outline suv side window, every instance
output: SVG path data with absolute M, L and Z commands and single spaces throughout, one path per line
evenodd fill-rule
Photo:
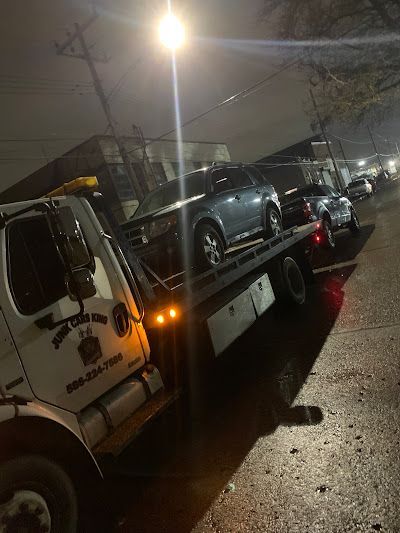
M 11 223 L 7 230 L 8 244 L 8 274 L 11 291 L 18 310 L 25 315 L 32 315 L 67 295 L 64 277 L 65 271 L 57 251 L 45 217 L 37 217 L 19 219 Z
M 251 179 L 247 173 L 243 169 L 236 167 L 231 167 L 227 169 L 231 180 L 235 189 L 240 188 L 248 187 L 254 185 Z
M 255 184 L 260 185 L 270 185 L 270 183 L 260 171 L 256 168 L 252 166 L 245 166 L 244 169 L 246 173 L 250 176 Z
M 234 186 L 228 174 L 227 169 L 223 168 L 221 169 L 217 169 L 212 171 L 211 181 L 213 190 L 215 194 L 230 190 L 234 188 Z

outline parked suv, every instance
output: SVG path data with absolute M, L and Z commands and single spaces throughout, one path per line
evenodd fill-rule
M 272 186 L 254 166 L 243 164 L 229 164 L 215 165 L 187 174 L 161 186 L 147 195 L 139 206 L 131 220 L 123 224 L 124 231 L 128 231 L 130 242 L 137 248 L 137 252 L 147 264 L 157 271 L 170 272 L 183 263 L 203 269 L 217 266 L 224 261 L 226 251 L 229 246 L 257 235 L 269 238 L 280 233 L 282 229 L 280 205 L 277 194 Z
M 350 201 L 328 185 L 322 184 L 314 184 L 299 188 L 289 191 L 284 195 L 280 199 L 282 206 L 283 224 L 285 228 L 291 227 L 296 225 L 300 226 L 304 224 L 319 220 L 322 220 L 321 243 L 324 247 L 331 248 L 335 247 L 334 231 L 343 227 L 349 228 L 352 233 L 358 233 L 360 228 L 358 218 L 354 207 Z
M 346 190 L 347 196 L 352 199 L 363 196 L 372 196 L 373 192 L 372 186 L 366 178 L 359 178 L 349 183 Z

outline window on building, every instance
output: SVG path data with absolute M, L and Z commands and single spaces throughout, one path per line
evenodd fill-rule
M 127 201 L 132 200 L 136 198 L 133 187 L 122 163 L 117 165 L 110 165 L 110 169 L 112 177 L 118 197 L 122 201 Z
M 159 162 L 154 162 L 156 163 L 151 163 L 152 168 L 154 173 L 157 185 L 161 185 L 167 182 L 167 177 L 164 168 L 163 163 Z
M 177 177 L 181 175 L 180 165 L 179 162 L 171 162 L 175 176 Z
M 12 294 L 17 307 L 22 314 L 31 315 L 45 308 L 63 297 L 67 294 L 64 277 L 65 273 L 64 268 L 56 248 L 45 217 L 36 217 L 22 219 L 12 222 L 8 228 L 8 275 Z

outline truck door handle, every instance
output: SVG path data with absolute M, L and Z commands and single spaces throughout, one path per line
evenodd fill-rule
M 124 337 L 128 333 L 129 329 L 129 316 L 127 308 L 125 303 L 121 302 L 115 306 L 113 310 L 113 314 L 119 337 Z
M 241 197 L 240 195 L 236 194 L 234 198 L 238 201 L 240 201 Z

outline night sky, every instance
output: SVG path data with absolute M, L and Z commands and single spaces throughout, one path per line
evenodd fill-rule
M 80 60 L 56 56 L 54 41 L 62 41 L 75 22 L 83 23 L 90 14 L 89 2 L 70 0 L 3 0 L 0 24 L 0 37 L 2 46 L 0 84 L 1 111 L 0 136 L 1 190 L 21 179 L 34 170 L 92 135 L 105 133 L 107 125 L 97 97 L 90 85 L 91 79 L 86 64 Z M 268 24 L 259 19 L 260 0 L 189 0 L 175 3 L 173 9 L 185 23 L 187 35 L 185 46 L 177 52 L 177 63 L 182 121 L 186 121 L 280 69 L 283 62 L 288 60 L 280 50 L 257 42 L 268 37 Z M 173 128 L 175 123 L 170 52 L 159 44 L 157 31 L 159 21 L 166 11 L 166 1 L 102 0 L 97 20 L 85 34 L 94 54 L 110 54 L 110 61 L 96 64 L 107 94 L 113 91 L 110 103 L 122 134 L 130 135 L 132 123 L 140 125 L 146 137 L 155 137 Z M 254 161 L 312 135 L 304 107 L 308 88 L 301 74 L 293 68 L 275 77 L 256 91 L 196 121 L 183 129 L 183 140 L 226 142 L 233 160 Z M 394 150 L 393 145 L 384 144 L 383 137 L 395 138 L 400 132 L 397 125 L 398 113 L 394 113 L 391 121 L 375 128 L 379 151 L 386 153 Z M 358 142 L 368 141 L 367 131 L 362 128 L 356 132 L 337 124 L 331 132 Z M 349 158 L 364 157 L 374 153 L 370 145 L 344 142 L 346 154 Z

